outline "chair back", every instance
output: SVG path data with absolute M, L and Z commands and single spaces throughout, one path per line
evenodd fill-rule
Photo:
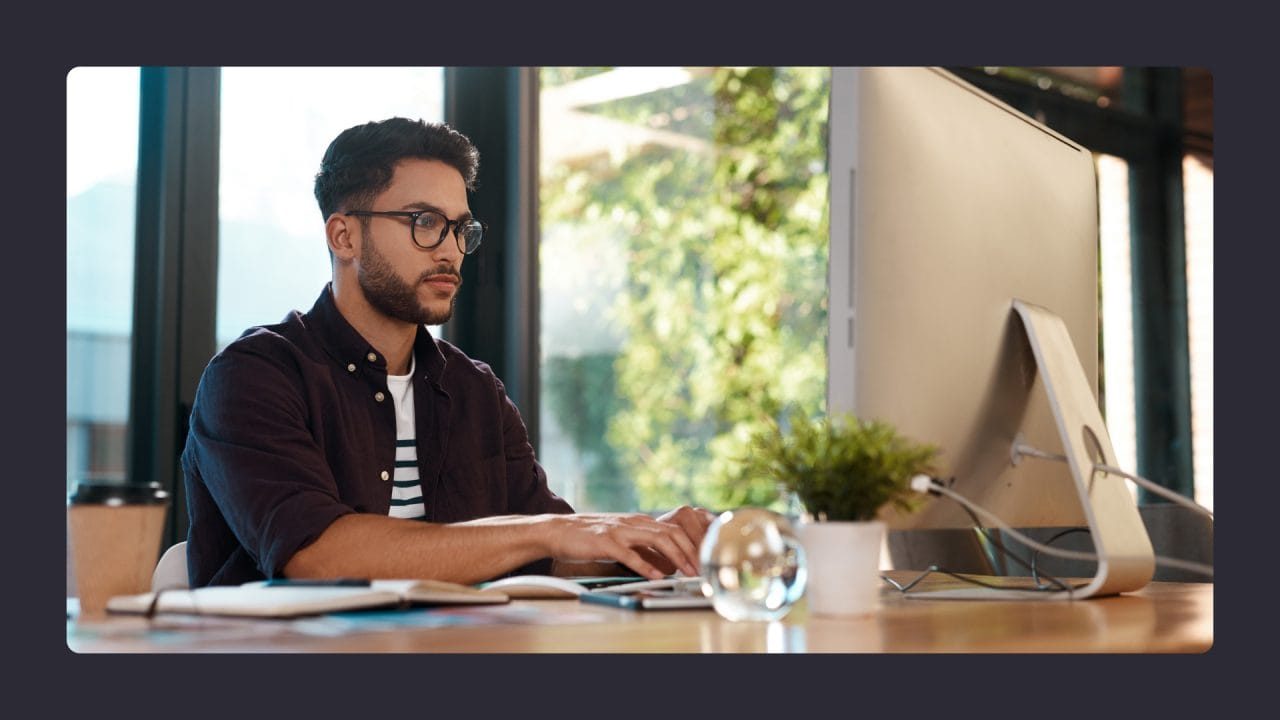
M 161 556 L 153 573 L 151 587 L 152 593 L 161 590 L 184 589 L 189 588 L 189 580 L 186 555 L 186 547 L 187 543 L 183 541 L 175 544 L 168 548 Z

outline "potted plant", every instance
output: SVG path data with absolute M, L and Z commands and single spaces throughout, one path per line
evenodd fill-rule
M 773 420 L 752 436 L 746 466 L 748 477 L 770 477 L 778 488 L 794 495 L 807 511 L 797 531 L 808 562 L 807 598 L 809 610 L 816 614 L 856 615 L 874 610 L 880 593 L 879 559 L 886 526 L 879 516 L 887 509 L 911 513 L 918 505 L 918 495 L 909 487 L 912 476 L 928 471 L 938 451 L 934 446 L 916 442 L 898 433 L 891 424 L 877 420 L 862 420 L 850 414 L 810 417 L 794 411 L 785 426 Z

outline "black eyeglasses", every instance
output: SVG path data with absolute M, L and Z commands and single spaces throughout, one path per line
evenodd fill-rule
M 450 220 L 442 213 L 434 210 L 404 211 L 378 211 L 354 210 L 343 213 L 348 216 L 385 216 L 406 217 L 410 219 L 411 237 L 415 245 L 425 250 L 431 250 L 443 243 L 448 233 L 452 229 L 460 251 L 466 254 L 471 254 L 480 246 L 486 227 L 484 223 L 473 218 Z M 426 243 L 419 241 L 416 235 L 418 230 L 424 230 L 424 238 L 431 241 Z

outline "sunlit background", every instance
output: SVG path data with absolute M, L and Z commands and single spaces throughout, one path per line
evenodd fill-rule
M 787 319 L 782 328 L 815 325 L 825 312 L 825 172 L 821 153 L 790 168 L 795 176 L 775 184 L 786 224 L 775 226 L 727 206 L 719 174 L 758 161 L 729 156 L 740 99 L 755 91 L 774 97 L 788 123 L 825 122 L 825 68 L 800 68 L 769 75 L 774 86 L 753 89 L 747 69 L 651 68 L 542 68 L 539 100 L 541 409 L 539 454 L 554 489 L 581 510 L 655 509 L 671 498 L 716 499 L 682 472 L 717 478 L 719 455 L 735 442 L 731 426 L 694 420 L 711 412 L 695 387 L 676 405 L 648 404 L 635 378 L 651 359 L 639 329 L 678 344 L 668 349 L 693 379 L 725 348 L 681 325 L 696 316 L 724 323 L 724 344 L 750 329 L 734 328 L 717 309 L 716 291 L 745 308 L 767 308 Z M 217 343 L 220 348 L 250 325 L 278 322 L 290 309 L 307 310 L 330 275 L 321 219 L 310 189 L 322 152 L 336 133 L 350 125 L 394 115 L 440 121 L 444 117 L 442 68 L 225 68 L 221 80 Z M 67 79 L 67 478 L 124 478 L 133 300 L 134 211 L 138 152 L 139 76 L 138 68 L 75 68 Z M 1136 466 L 1127 170 L 1123 159 L 1098 155 L 1103 408 L 1121 465 Z M 1183 171 L 1195 500 L 1213 507 L 1213 156 L 1188 152 Z M 698 280 L 733 247 L 714 240 L 728 223 L 740 223 L 760 261 L 796 256 L 775 285 L 758 285 L 745 270 L 733 287 L 709 288 Z M 812 375 L 826 364 L 819 344 L 779 336 L 780 402 L 812 403 L 822 395 Z M 1113 68 L 1075 77 L 1090 102 L 1113 107 L 1120 101 L 1104 90 Z M 645 325 L 657 308 L 645 307 L 638 287 L 663 288 L 669 319 Z M 764 155 L 811 150 L 741 142 Z M 334 102 L 333 88 L 359 91 L 360 103 Z M 665 206 L 639 201 L 638 192 L 671 199 Z M 664 285 L 645 274 L 662 272 L 681 281 Z M 1048 82 L 1028 69 L 1028 83 Z M 697 457 L 698 465 L 680 465 L 681 458 Z M 589 407 L 568 401 L 592 397 Z

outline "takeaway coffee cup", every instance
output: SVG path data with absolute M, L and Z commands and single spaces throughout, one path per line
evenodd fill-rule
M 147 592 L 158 557 L 170 496 L 157 484 L 115 484 L 95 482 L 80 482 L 68 499 L 68 533 L 81 616 L 104 614 L 107 601 L 112 596 Z

